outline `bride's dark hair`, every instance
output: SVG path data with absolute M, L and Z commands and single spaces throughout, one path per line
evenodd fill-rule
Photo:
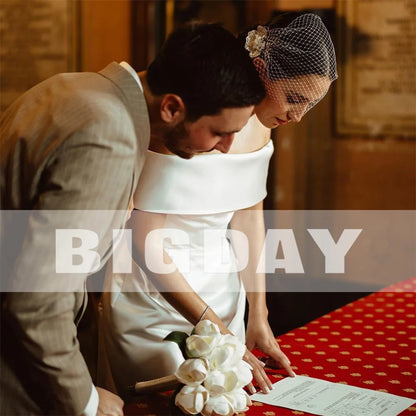
M 280 78 L 289 78 L 295 74 L 299 76 L 313 74 L 327 76 L 332 80 L 337 77 L 335 51 L 329 34 L 324 24 L 319 16 L 313 13 L 287 12 L 275 16 L 263 26 L 268 30 L 266 46 L 259 56 L 263 59 L 267 59 L 267 72 L 269 80 L 273 81 Z M 238 37 L 240 44 L 244 46 L 248 32 L 257 28 L 257 25 L 240 33 Z

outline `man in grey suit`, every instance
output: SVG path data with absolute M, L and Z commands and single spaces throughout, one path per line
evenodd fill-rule
M 136 187 L 148 148 L 157 150 L 161 143 L 178 156 L 189 158 L 196 153 L 215 149 L 227 153 L 235 133 L 245 125 L 255 105 L 264 98 L 264 89 L 248 55 L 229 32 L 216 25 L 194 25 L 174 32 L 148 70 L 138 74 L 126 63 L 113 63 L 98 73 L 59 74 L 37 85 L 17 100 L 5 111 L 0 120 L 1 266 L 2 309 L 1 314 L 1 349 L 0 414 L 11 415 L 31 414 L 88 415 L 122 415 L 123 400 L 110 392 L 94 386 L 79 348 L 76 326 L 82 316 L 86 303 L 85 278 L 105 263 L 111 251 L 111 230 L 123 228 L 130 199 Z M 76 229 L 88 226 L 96 227 L 99 238 L 95 250 L 101 263 L 77 275 L 57 273 L 59 262 L 55 262 L 58 228 Z M 10 213 L 20 213 L 28 214 L 22 218 L 11 220 Z

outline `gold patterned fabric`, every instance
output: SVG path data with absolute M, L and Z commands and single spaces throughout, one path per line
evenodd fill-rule
M 283 335 L 278 338 L 279 344 L 291 361 L 296 374 L 318 378 L 329 381 L 347 384 L 416 399 L 416 317 L 415 313 L 416 297 L 416 277 L 405 281 L 364 297 Z M 126 407 L 126 415 L 168 415 L 170 392 L 165 392 Z M 279 416 L 308 415 L 308 413 L 267 405 L 255 401 L 245 415 L 250 416 Z M 273 383 L 284 377 L 284 372 L 280 370 L 267 370 L 268 374 Z M 416 406 L 411 406 L 399 416 L 409 416 L 416 415 Z

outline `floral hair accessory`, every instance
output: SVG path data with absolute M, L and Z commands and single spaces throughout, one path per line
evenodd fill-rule
M 249 56 L 252 58 L 256 57 L 260 55 L 265 46 L 267 33 L 267 29 L 264 27 L 259 25 L 256 30 L 252 30 L 248 32 L 245 43 L 245 49 L 249 52 Z

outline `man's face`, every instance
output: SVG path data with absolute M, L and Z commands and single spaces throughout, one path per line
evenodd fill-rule
M 223 109 L 219 114 L 210 116 L 203 116 L 193 122 L 184 120 L 168 131 L 164 133 L 165 146 L 173 153 L 183 158 L 188 159 L 192 158 L 195 154 L 217 150 L 223 153 L 228 152 L 234 139 L 234 134 L 243 128 L 254 111 L 254 106 L 240 108 L 231 108 Z

